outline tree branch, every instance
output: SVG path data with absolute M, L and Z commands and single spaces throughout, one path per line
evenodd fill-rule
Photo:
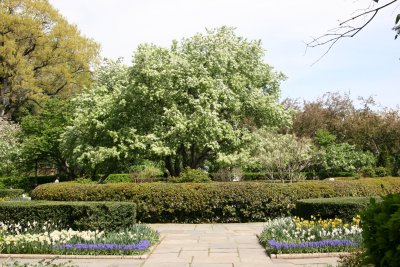
M 373 9 L 367 10 L 362 11 L 361 13 L 354 16 L 344 21 L 339 23 L 339 27 L 330 30 L 328 31 L 332 33 L 327 33 L 314 39 L 310 42 L 306 43 L 306 53 L 308 48 L 315 48 L 315 47 L 328 45 L 328 47 L 324 53 L 311 65 L 313 65 L 320 61 L 332 48 L 338 41 L 344 38 L 351 38 L 358 34 L 362 30 L 375 18 L 379 11 L 393 4 L 399 0 L 393 0 L 383 5 Z M 367 17 L 365 16 L 370 16 L 367 21 L 363 22 L 360 26 L 352 26 L 347 23 L 352 22 L 362 17 Z M 373 0 L 377 3 L 378 1 Z

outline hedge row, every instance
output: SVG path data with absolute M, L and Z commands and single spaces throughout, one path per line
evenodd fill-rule
M 296 201 L 302 199 L 324 197 L 367 196 L 385 195 L 391 192 L 400 192 L 400 179 L 392 178 L 384 178 L 382 179 L 363 179 L 351 181 L 311 181 L 288 184 L 274 184 L 262 182 L 238 182 L 194 184 L 190 183 L 178 184 L 158 183 L 136 184 L 129 183 L 109 184 L 88 184 L 64 183 L 41 185 L 34 190 L 31 195 L 34 200 L 87 201 L 131 201 L 137 204 L 137 219 L 143 222 L 240 222 L 261 221 L 288 214 L 293 211 Z
M 58 226 L 64 229 L 72 228 L 78 230 L 112 230 L 125 228 L 133 224 L 136 219 L 136 206 L 134 203 L 124 202 L 70 202 L 45 201 L 13 201 L 9 202 L 0 202 L 0 222 L 7 222 L 13 224 L 19 223 L 23 228 L 29 223 L 37 222 L 39 225 L 43 225 L 47 222 Z
M 24 193 L 24 190 L 22 189 L 0 189 L 0 198 L 9 198 L 11 199 L 19 197 Z
M 300 200 L 296 203 L 296 207 L 294 211 L 294 215 L 304 218 L 310 219 L 311 215 L 317 216 L 323 219 L 333 218 L 337 217 L 342 219 L 346 221 L 351 221 L 355 217 L 360 214 L 360 211 L 366 209 L 370 201 L 370 197 L 336 197 L 332 198 L 322 198 L 306 199 Z

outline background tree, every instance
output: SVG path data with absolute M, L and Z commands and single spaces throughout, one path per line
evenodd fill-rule
M 23 118 L 21 124 L 21 143 L 19 169 L 27 173 L 34 171 L 37 176 L 40 169 L 48 168 L 56 171 L 58 175 L 73 177 L 75 176 L 74 170 L 68 165 L 60 150 L 60 136 L 65 130 L 67 124 L 71 118 L 71 105 L 69 101 L 56 98 L 52 98 L 45 102 L 39 114 L 35 115 L 28 115 Z
M 95 83 L 90 90 L 79 95 L 73 99 L 74 110 L 72 115 L 73 119 L 70 126 L 66 127 L 65 132 L 62 134 L 60 148 L 70 167 L 77 170 L 77 174 L 90 176 L 93 180 L 99 173 L 103 175 L 102 180 L 106 178 L 110 173 L 117 172 L 122 169 L 128 171 L 129 163 L 127 167 L 125 163 L 131 161 L 137 155 L 128 152 L 135 151 L 137 145 L 143 145 L 137 138 L 134 128 L 132 131 L 124 127 L 127 123 L 121 115 L 115 111 L 115 107 L 119 105 L 126 106 L 126 101 L 120 99 L 121 91 L 127 87 L 128 71 L 127 66 L 123 65 L 120 60 L 116 61 L 106 60 L 97 70 L 95 74 Z
M 299 107 L 295 113 L 292 132 L 297 135 L 314 139 L 316 145 L 321 145 L 319 141 L 324 132 L 335 135 L 337 143 L 347 143 L 351 145 L 355 145 L 358 151 L 371 152 L 375 157 L 377 166 L 385 167 L 392 175 L 397 175 L 399 167 L 400 135 L 400 111 L 395 109 L 387 109 L 377 108 L 373 98 L 361 99 L 359 103 L 355 103 L 350 99 L 348 95 L 341 95 L 337 93 L 329 93 L 314 101 L 305 101 L 302 107 Z
M 98 46 L 95 42 L 82 36 L 74 25 L 69 24 L 46 0 L 1 0 L 0 6 L 0 116 L 16 119 L 25 111 L 21 109 L 31 109 L 43 102 L 47 97 L 56 95 L 65 96 L 81 90 L 85 86 L 90 85 L 90 68 L 97 58 Z
M 249 41 L 235 35 L 232 28 L 222 27 L 178 42 L 174 41 L 170 49 L 149 45 L 141 45 L 134 54 L 132 66 L 128 68 L 128 84 L 111 82 L 112 93 L 102 84 L 95 87 L 89 95 L 80 98 L 73 126 L 69 128 L 63 137 L 67 153 L 77 161 L 90 163 L 93 167 L 124 158 L 139 153 L 147 159 L 162 160 L 170 175 L 178 176 L 183 168 L 188 167 L 195 169 L 203 166 L 206 160 L 213 161 L 238 152 L 251 141 L 253 129 L 269 126 L 289 126 L 291 116 L 278 102 L 280 81 L 285 77 L 280 73 L 274 72 L 271 67 L 263 62 L 264 52 L 259 41 Z
M 255 164 L 259 164 L 261 170 L 266 171 L 266 173 L 270 179 L 291 180 L 305 179 L 305 176 L 300 173 L 311 165 L 312 165 L 315 152 L 311 139 L 303 138 L 297 138 L 293 135 L 289 134 L 278 134 L 269 130 L 261 129 L 256 132 L 256 144 L 252 152 L 253 157 L 252 158 Z

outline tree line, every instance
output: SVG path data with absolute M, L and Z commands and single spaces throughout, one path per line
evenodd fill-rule
M 289 100 L 280 103 L 280 83 L 287 77 L 263 61 L 265 53 L 259 40 L 249 40 L 236 35 L 233 28 L 223 27 L 209 30 L 174 42 L 167 48 L 151 44 L 140 45 L 134 53 L 131 65 L 124 65 L 121 60 L 98 60 L 98 44 L 81 35 L 74 25 L 69 25 L 47 1 L 10 1 L 1 1 L 0 48 L 1 53 L 0 90 L 0 176 L 41 174 L 44 169 L 50 169 L 66 179 L 86 177 L 102 182 L 111 174 L 157 169 L 154 173 L 177 177 L 186 169 L 203 169 L 219 177 L 242 171 L 263 173 L 270 179 L 291 179 L 325 177 L 360 173 L 386 175 L 397 175 L 399 168 L 399 110 L 374 110 L 372 99 L 364 100 L 362 108 L 356 108 L 349 95 L 329 94 L 315 101 L 306 101 L 300 106 Z

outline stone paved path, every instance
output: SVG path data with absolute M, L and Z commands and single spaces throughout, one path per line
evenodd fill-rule
M 258 242 L 256 235 L 262 232 L 264 223 L 249 223 L 247 224 L 154 224 L 150 225 L 161 233 L 162 240 L 147 259 L 120 259 L 116 260 L 108 259 L 91 259 L 71 260 L 75 264 L 84 267 L 157 267 L 255 267 L 324 267 L 328 264 L 336 266 L 337 258 L 290 259 L 284 260 L 272 260 L 266 255 L 265 251 Z M 29 260 L 31 262 L 37 262 L 37 260 Z M 5 260 L 0 258 L 0 263 Z M 21 262 L 27 262 L 27 260 L 21 260 Z

